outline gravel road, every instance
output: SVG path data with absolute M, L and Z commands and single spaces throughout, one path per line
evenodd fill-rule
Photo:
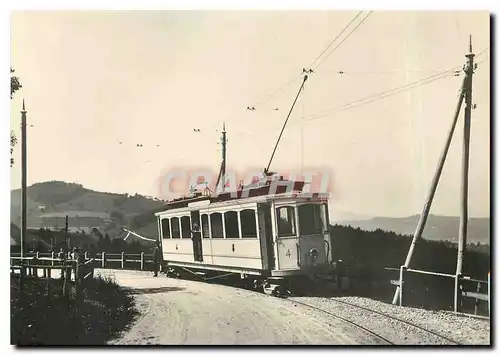
M 141 315 L 132 326 L 117 339 L 111 341 L 109 345 L 198 345 L 269 345 L 306 344 L 329 345 L 377 345 L 383 343 L 365 331 L 320 311 L 292 302 L 295 300 L 331 312 L 363 326 L 396 344 L 409 345 L 426 345 L 451 344 L 445 340 L 423 331 L 365 310 L 355 309 L 351 306 L 339 303 L 332 299 L 317 297 L 299 297 L 288 300 L 267 296 L 256 292 L 225 286 L 168 278 L 162 275 L 155 279 L 149 272 L 114 270 L 96 270 L 97 274 L 114 277 L 117 283 L 130 289 L 134 296 Z M 489 322 L 447 313 L 394 306 L 369 299 L 357 297 L 338 297 L 343 301 L 377 310 L 419 325 L 462 344 L 489 345 L 490 331 Z
M 375 345 L 381 343 L 375 337 L 340 320 L 335 319 L 321 312 L 280 299 L 250 291 L 219 285 L 167 278 L 163 276 L 155 278 L 149 273 L 140 272 L 100 270 L 101 275 L 114 275 L 116 282 L 125 287 L 131 288 L 136 298 L 141 315 L 131 327 L 118 339 L 111 341 L 109 345 L 157 345 L 249 345 L 322 344 L 335 345 Z

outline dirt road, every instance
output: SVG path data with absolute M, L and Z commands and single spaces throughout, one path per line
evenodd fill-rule
M 100 270 L 102 275 L 114 275 L 116 282 L 125 287 L 129 287 L 135 295 L 141 315 L 134 325 L 118 339 L 112 341 L 108 344 L 125 345 L 139 344 L 186 345 L 206 344 L 217 345 L 239 345 L 254 344 L 258 345 L 287 344 L 318 344 L 339 345 L 378 344 L 379 340 L 352 326 L 318 311 L 292 303 L 288 301 L 245 290 L 224 286 L 167 278 L 163 276 L 155 278 L 148 272 Z

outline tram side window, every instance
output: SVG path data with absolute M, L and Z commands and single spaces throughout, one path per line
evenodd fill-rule
M 226 238 L 239 238 L 238 213 L 234 211 L 231 211 L 224 213 L 224 219 L 226 234 Z
M 177 217 L 173 217 L 170 222 L 171 224 L 172 234 L 172 238 L 176 239 L 180 239 L 180 229 L 179 218 Z
M 211 230 L 212 234 L 212 238 L 223 238 L 222 214 L 220 213 L 212 213 L 210 216 Z
M 168 218 L 166 218 L 161 220 L 162 230 L 162 232 L 163 238 L 170 238 L 170 223 Z
M 182 217 L 181 218 L 181 222 L 182 238 L 190 238 L 191 236 L 191 226 L 190 217 L 188 216 L 184 216 Z
M 241 226 L 242 238 L 257 238 L 257 228 L 256 224 L 255 211 L 251 209 L 247 209 L 240 212 Z
M 202 216 L 201 214 L 202 233 L 203 238 L 209 238 L 209 225 L 208 216 L 207 214 L 203 214 Z
M 276 209 L 277 214 L 278 226 L 278 234 L 281 236 L 291 236 L 296 235 L 296 227 L 295 218 L 294 207 L 290 206 L 284 206 Z
M 299 226 L 301 235 L 308 235 L 322 233 L 322 225 L 321 216 L 320 205 L 316 204 L 306 204 L 298 207 L 299 219 Z

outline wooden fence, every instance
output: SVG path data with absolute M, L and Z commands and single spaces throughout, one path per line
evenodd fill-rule
M 465 276 L 434 272 L 415 269 L 411 269 L 401 266 L 399 269 L 386 267 L 385 270 L 390 271 L 399 271 L 399 280 L 390 280 L 390 283 L 400 287 L 399 305 L 403 306 L 404 302 L 405 276 L 408 273 L 412 273 L 428 275 L 454 279 L 455 283 L 454 287 L 455 291 L 454 302 L 454 310 L 457 314 L 462 312 L 461 305 L 463 298 L 472 298 L 476 300 L 474 310 L 474 314 L 477 315 L 480 300 L 488 303 L 488 316 L 490 316 L 490 273 L 488 273 L 488 279 L 487 281 L 475 279 Z M 467 291 L 464 286 L 468 283 L 475 283 L 476 285 L 475 291 Z
M 84 261 L 92 260 L 92 266 L 96 267 L 105 268 L 136 269 L 136 267 L 130 267 L 131 265 L 135 265 L 141 270 L 145 270 L 148 264 L 153 264 L 153 254 L 147 254 L 143 252 L 134 254 L 118 253 L 112 253 L 100 252 L 96 253 L 84 252 Z M 28 265 L 35 257 L 37 261 L 44 263 L 48 263 L 54 266 L 64 260 L 73 260 L 70 252 L 64 253 L 60 252 L 44 253 L 37 252 L 35 253 L 27 253 L 25 259 Z M 10 258 L 11 260 L 11 265 L 15 265 L 15 260 L 20 260 L 20 253 L 12 253 Z
M 51 298 L 51 284 L 53 280 L 58 278 L 63 280 L 63 287 L 62 292 L 64 297 L 68 295 L 69 281 L 73 280 L 77 297 L 85 284 L 84 280 L 94 277 L 94 268 L 107 268 L 136 269 L 145 270 L 148 264 L 153 264 L 153 254 L 137 253 L 139 254 L 109 253 L 104 252 L 96 253 L 92 253 L 85 252 L 83 256 L 80 256 L 80 260 L 75 259 L 71 253 L 56 252 L 46 253 L 35 252 L 37 253 L 27 253 L 27 256 L 21 258 L 20 253 L 12 253 L 10 257 L 10 265 L 11 273 L 19 273 L 19 288 L 22 296 L 25 277 L 32 277 L 36 278 L 43 277 L 46 281 L 47 296 Z M 43 270 L 43 276 L 39 276 L 39 270 Z M 54 272 L 59 269 L 58 275 Z

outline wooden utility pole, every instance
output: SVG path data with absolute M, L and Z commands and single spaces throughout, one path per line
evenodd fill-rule
M 71 245 L 70 247 L 70 242 L 68 232 L 68 215 L 66 215 L 65 218 L 65 238 L 67 245 L 68 250 L 69 252 Z
M 472 81 L 474 70 L 474 55 L 472 52 L 472 40 L 470 36 L 469 53 L 466 54 L 467 62 L 464 67 L 465 77 L 465 85 L 464 89 L 465 93 L 464 134 L 463 132 L 462 161 L 461 190 L 461 207 L 459 233 L 455 287 L 454 311 L 458 312 L 460 307 L 460 298 L 461 294 L 460 285 L 460 279 L 462 275 L 464 253 L 467 242 L 468 206 L 468 181 L 469 159 L 470 137 L 471 114 L 472 104 Z
M 216 190 L 223 192 L 225 191 L 226 177 L 226 145 L 227 141 L 226 136 L 225 123 L 223 123 L 222 135 L 221 139 L 222 151 L 222 161 L 218 179 L 215 186 Z M 221 183 L 220 190 L 218 190 L 219 188 L 219 183 L 220 185 Z
M 225 122 L 223 123 L 222 138 L 222 162 L 223 160 L 221 171 L 222 192 L 226 191 L 225 190 L 226 184 L 226 152 L 227 154 L 226 147 L 227 141 L 226 137 Z
M 468 87 L 472 82 L 472 81 L 466 71 L 466 75 L 463 80 L 460 90 L 459 98 L 447 139 L 439 161 L 437 169 L 433 178 L 427 198 L 425 202 L 423 211 L 421 215 L 415 232 L 403 267 L 408 268 L 412 258 L 417 242 L 421 237 L 426 224 L 427 219 L 439 181 L 455 129 L 463 102 L 467 95 Z M 397 285 L 392 303 L 397 305 L 400 295 L 400 285 Z M 470 61 L 469 56 L 472 54 L 467 54 L 468 62 Z M 467 142 L 467 156 L 468 154 L 468 140 Z M 468 167 L 468 157 L 467 159 L 467 169 Z M 469 111 L 469 117 L 470 115 L 470 109 Z
M 21 176 L 22 174 L 21 191 L 22 196 L 21 203 L 21 231 L 20 235 L 21 251 L 21 257 L 24 257 L 25 247 L 25 243 L 27 227 L 27 136 L 26 125 L 27 127 L 25 103 L 23 98 L 21 114 L 21 132 L 22 145 L 21 147 L 22 161 L 21 163 L 22 167 Z

